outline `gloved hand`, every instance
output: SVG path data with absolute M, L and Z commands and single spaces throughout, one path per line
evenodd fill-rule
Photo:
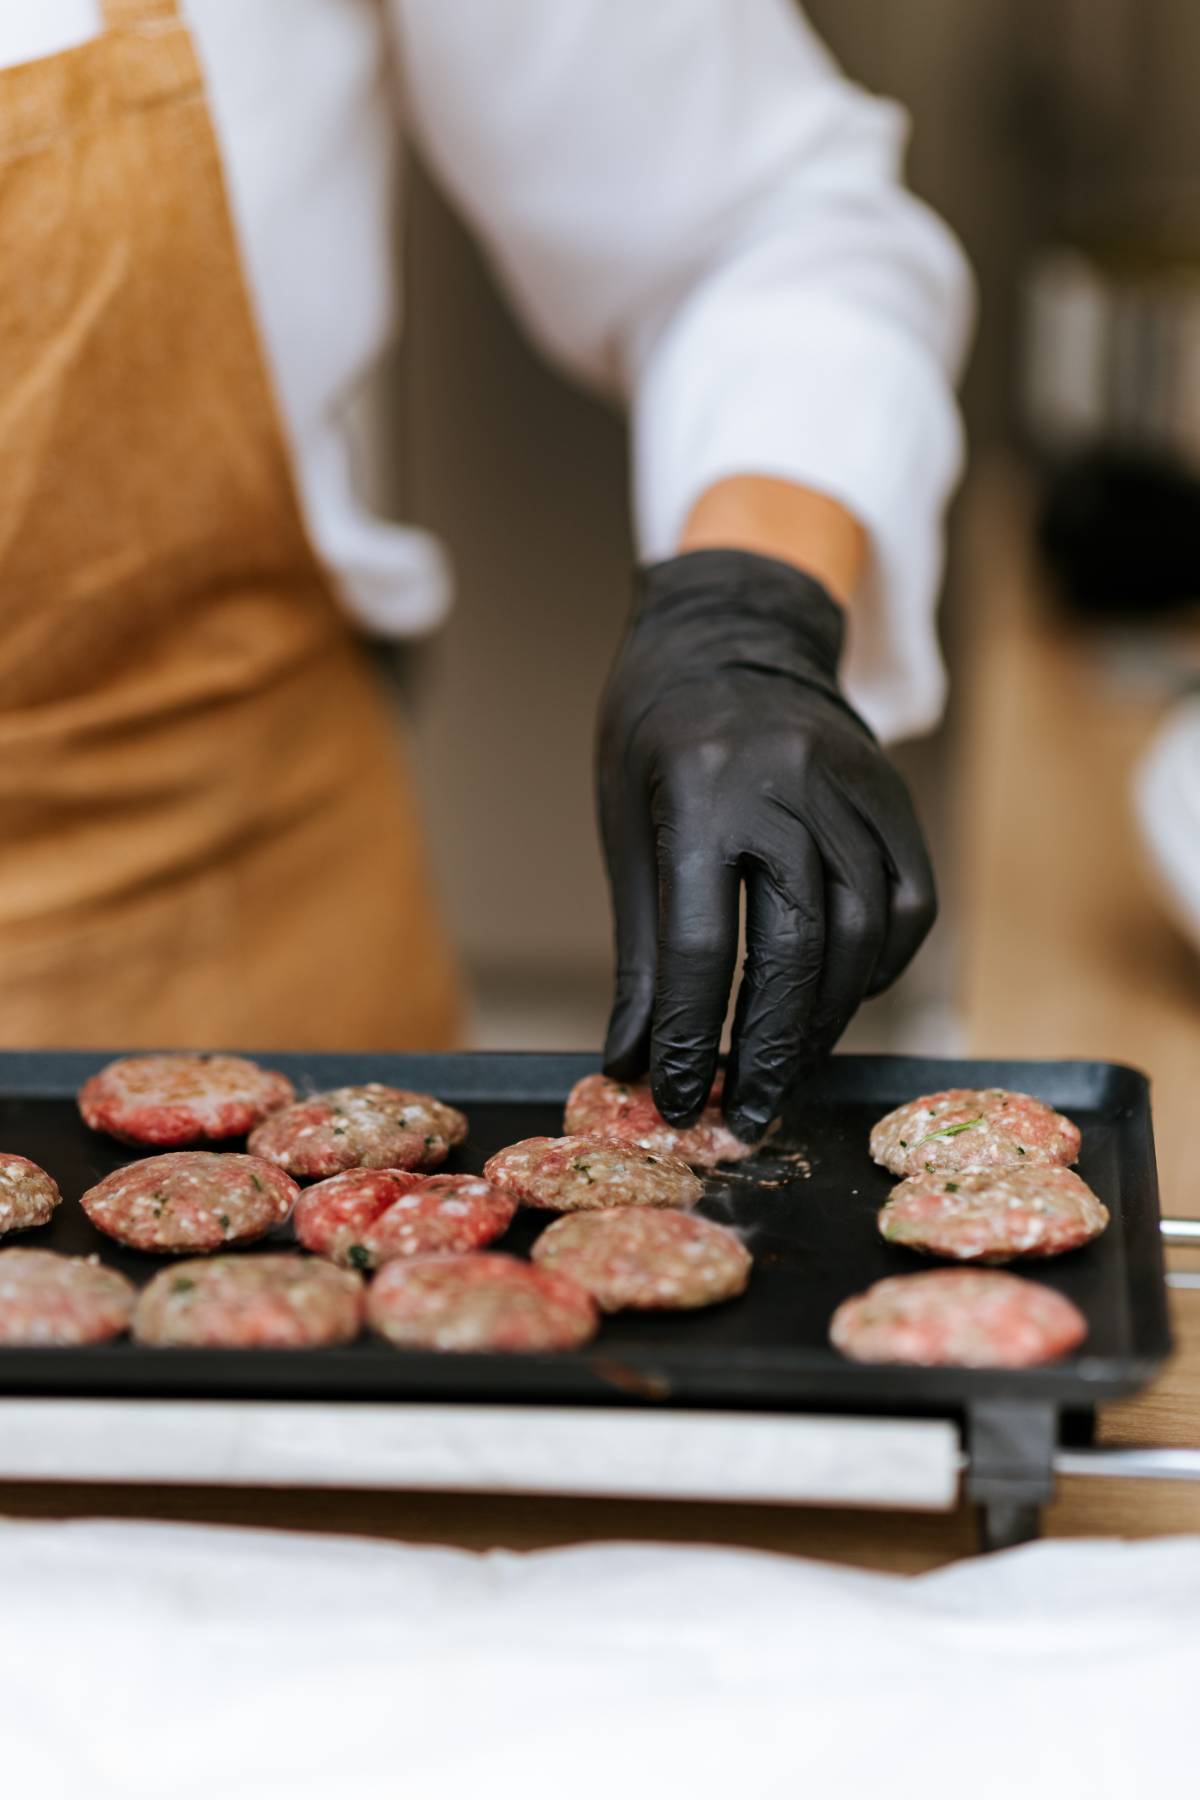
M 725 1087 L 726 1121 L 744 1139 L 760 1137 L 802 1064 L 830 1049 L 865 996 L 886 987 L 908 963 L 933 923 L 937 904 L 930 862 L 906 788 L 838 687 L 837 667 L 844 629 L 842 612 L 820 584 L 787 563 L 742 551 L 700 550 L 649 567 L 601 702 L 598 744 L 599 808 L 616 920 L 617 964 L 615 1001 L 605 1049 L 605 1069 L 622 1080 L 650 1072 L 656 1105 L 671 1123 L 684 1126 L 698 1115 L 711 1084 L 737 958 L 740 884 L 746 889 L 746 953 Z

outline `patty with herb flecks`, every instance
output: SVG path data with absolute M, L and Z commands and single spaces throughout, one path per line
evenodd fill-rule
M 624 1083 L 598 1073 L 582 1078 L 571 1091 L 566 1104 L 564 1122 L 566 1131 L 572 1135 L 600 1133 L 632 1142 L 649 1151 L 676 1156 L 697 1169 L 740 1161 L 754 1154 L 756 1145 L 737 1138 L 728 1128 L 721 1112 L 722 1078 L 718 1076 L 700 1117 L 688 1128 L 670 1126 L 657 1109 L 648 1082 Z
M 295 1097 L 291 1082 L 281 1073 L 269 1070 L 244 1057 L 219 1054 L 166 1053 L 124 1057 L 108 1064 L 84 1084 L 78 1098 L 81 1113 L 88 1126 L 125 1142 L 172 1148 L 205 1140 L 221 1140 L 244 1136 L 269 1114 L 289 1104 Z
M 21 1155 L 0 1153 L 0 1235 L 42 1226 L 48 1223 L 61 1201 L 61 1193 L 54 1179 L 38 1165 Z
M 632 1309 L 694 1309 L 733 1299 L 746 1289 L 752 1260 L 749 1252 L 731 1229 L 704 1218 L 677 1210 L 623 1207 L 575 1214 L 555 1220 L 533 1245 L 532 1259 L 537 1266 L 570 1276 L 592 1294 L 604 1312 Z
M 523 1206 L 567 1212 L 627 1206 L 690 1207 L 703 1195 L 702 1183 L 685 1162 L 673 1156 L 651 1152 L 627 1142 L 586 1135 L 574 1135 L 557 1138 L 533 1137 L 498 1152 L 485 1165 L 484 1176 L 515 1196 Z
M 137 1291 L 122 1274 L 101 1264 L 98 1257 L 71 1257 L 40 1249 L 13 1248 L 0 1250 L 0 1345 L 12 1347 L 73 1347 L 109 1341 L 126 1330 Z
M 1022 1368 L 1056 1360 L 1078 1347 L 1087 1337 L 1087 1321 L 1067 1297 L 1042 1284 L 998 1269 L 936 1269 L 886 1278 L 843 1302 L 835 1311 L 828 1330 L 831 1344 L 845 1356 L 857 1362 L 988 1368 Z
M 986 1171 L 947 1174 L 927 1173 L 907 1179 L 896 1186 L 879 1215 L 879 1231 L 888 1242 L 939 1257 L 962 1262 L 1003 1263 L 1019 1258 L 1041 1258 L 1069 1252 L 1088 1243 L 1105 1230 L 1110 1214 L 1097 1196 L 1075 1172 L 1060 1165 L 1032 1164 Z
M 568 1276 L 542 1269 L 505 1254 L 487 1253 L 469 1255 L 440 1255 L 390 1261 L 374 1278 L 366 1295 L 369 1326 L 397 1348 L 462 1353 L 531 1353 L 572 1350 L 596 1334 L 600 1318 L 593 1297 Z
M 358 1336 L 364 1317 L 365 1293 L 361 1276 L 321 1260 L 293 1254 L 254 1254 L 183 1262 L 156 1274 L 139 1296 L 133 1319 L 133 1334 L 140 1343 L 161 1346 L 294 1349 L 345 1344 Z
M 288 1175 L 271 1163 L 253 1155 L 202 1151 L 184 1151 L 149 1157 L 119 1168 L 80 1197 L 83 1210 L 100 1231 L 129 1247 L 148 1252 L 170 1254 L 206 1252 L 256 1240 L 288 1219 L 300 1190 Z
M 344 1266 L 367 1270 L 398 1257 L 469 1252 L 491 1242 L 508 1228 L 517 1206 L 515 1197 L 479 1176 L 468 1174 L 421 1175 L 410 1170 L 349 1170 L 305 1189 L 297 1202 L 292 1223 L 298 1240 L 305 1248 Z
M 1036 1097 L 999 1088 L 946 1090 L 915 1099 L 891 1112 L 877 1123 L 870 1134 L 870 1155 L 877 1162 L 899 1176 L 1017 1167 L 1027 1164 L 1073 1164 L 1078 1158 L 1081 1140 L 1078 1126 Z
M 462 1113 L 429 1095 L 373 1083 L 339 1088 L 311 1096 L 273 1115 L 252 1133 L 248 1148 L 299 1178 L 324 1178 L 352 1168 L 416 1169 L 437 1167 L 467 1134 L 467 1121 Z

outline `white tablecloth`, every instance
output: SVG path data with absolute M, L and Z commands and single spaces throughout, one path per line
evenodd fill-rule
M 282 1800 L 554 1798 L 558 1800 L 830 1800 L 880 1794 L 888 1800 L 1083 1800 L 1190 1795 L 1200 1781 L 1200 1537 L 1128 1546 L 1102 1541 L 1038 1545 L 915 1579 L 886 1577 L 745 1551 L 617 1545 L 491 1556 L 322 1537 L 140 1523 L 0 1524 L 0 1792 L 14 1800 Z

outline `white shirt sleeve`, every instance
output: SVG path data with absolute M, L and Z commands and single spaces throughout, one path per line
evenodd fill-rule
M 640 550 L 647 559 L 672 554 L 691 504 L 710 483 L 733 473 L 763 473 L 794 480 L 838 498 L 870 531 L 872 567 L 853 608 L 846 674 L 848 691 L 880 733 L 893 739 L 931 725 L 942 704 L 944 681 L 933 622 L 942 561 L 942 513 L 961 466 L 961 433 L 952 391 L 972 312 L 969 274 L 953 237 L 900 183 L 906 116 L 847 83 L 790 0 L 454 0 L 388 0 L 399 34 L 408 122 L 423 152 L 483 243 L 535 341 L 570 372 L 627 398 L 632 416 L 635 510 Z

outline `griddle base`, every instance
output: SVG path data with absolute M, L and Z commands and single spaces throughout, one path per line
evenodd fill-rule
M 967 1417 L 967 1496 L 979 1507 L 981 1547 L 987 1551 L 1008 1548 L 1037 1538 L 1040 1528 L 1040 1509 L 1053 1495 L 1054 1461 L 1059 1445 L 1059 1409 L 1051 1404 L 1019 1400 L 984 1400 L 970 1406 Z

